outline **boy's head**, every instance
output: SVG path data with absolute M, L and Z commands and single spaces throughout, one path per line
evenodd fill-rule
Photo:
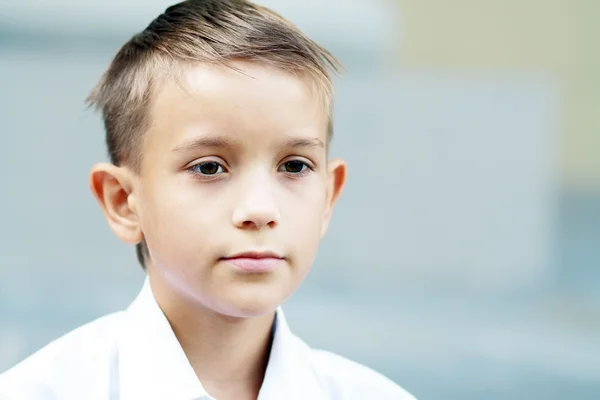
M 293 292 L 309 270 L 321 236 L 325 233 L 333 206 L 344 184 L 346 171 L 344 162 L 327 159 L 327 147 L 332 135 L 331 120 L 332 85 L 329 70 L 338 71 L 336 59 L 276 13 L 244 0 L 188 0 L 171 7 L 122 47 L 87 101 L 102 110 L 111 162 L 94 166 L 89 181 L 113 231 L 122 240 L 137 246 L 139 259 L 166 298 L 174 298 L 168 293 L 176 293 L 217 312 L 233 316 L 259 315 L 274 309 Z

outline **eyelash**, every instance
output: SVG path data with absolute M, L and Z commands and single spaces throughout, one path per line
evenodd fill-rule
M 223 173 L 227 172 L 227 169 L 220 162 L 216 161 L 204 161 L 195 164 L 187 168 L 187 171 L 203 179 L 211 179 Z M 292 178 L 298 178 L 303 177 L 313 172 L 314 172 L 315 168 L 308 163 L 304 161 L 297 159 L 291 159 L 281 164 L 278 168 L 278 172 L 282 172 Z M 291 163 L 302 163 L 302 168 L 300 172 L 296 172 L 280 171 L 281 168 L 287 166 L 285 165 Z M 216 164 L 217 168 L 217 172 L 213 174 L 204 174 L 197 169 L 208 164 Z

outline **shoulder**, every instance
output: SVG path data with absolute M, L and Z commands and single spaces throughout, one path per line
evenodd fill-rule
M 91 388 L 97 386 L 99 381 L 107 379 L 112 363 L 116 362 L 116 333 L 123 317 L 121 311 L 103 317 L 79 327 L 50 343 L 7 371 L 0 375 L 0 399 L 25 398 L 45 398 L 49 399 L 71 397 L 71 395 L 80 395 L 79 388 Z
M 363 365 L 333 353 L 321 350 L 311 350 L 311 362 L 313 369 L 323 384 L 326 386 L 329 393 L 334 394 L 334 398 L 347 399 L 365 399 L 370 398 L 382 400 L 416 400 L 413 396 L 385 376 Z

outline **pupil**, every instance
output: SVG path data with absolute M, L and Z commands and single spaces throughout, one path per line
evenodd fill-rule
M 212 175 L 217 173 L 219 167 L 217 163 L 213 162 L 208 162 L 200 165 L 200 172 L 206 175 Z
M 302 172 L 303 167 L 304 165 L 302 162 L 298 161 L 290 161 L 285 164 L 286 171 L 292 173 L 297 173 Z

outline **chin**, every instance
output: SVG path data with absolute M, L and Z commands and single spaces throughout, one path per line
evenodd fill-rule
M 259 288 L 255 287 L 249 288 L 238 288 L 232 290 L 228 290 L 216 299 L 215 303 L 218 304 L 215 311 L 228 316 L 238 318 L 247 318 L 263 316 L 273 312 L 286 300 L 289 295 L 288 293 L 282 293 L 281 289 L 273 288 Z
M 266 307 L 261 304 L 245 304 L 238 306 L 232 306 L 222 310 L 221 314 L 222 314 L 228 317 L 237 318 L 252 318 L 264 316 L 274 312 L 279 305 L 277 305 L 274 307 Z

